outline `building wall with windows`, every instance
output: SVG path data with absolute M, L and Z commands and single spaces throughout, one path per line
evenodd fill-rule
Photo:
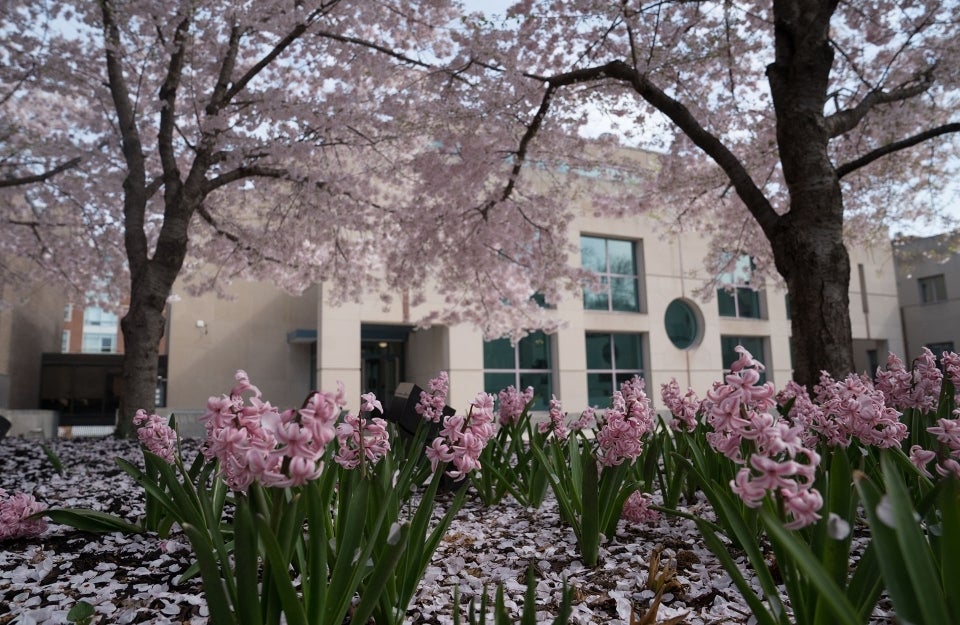
M 654 402 L 659 405 L 659 386 L 673 378 L 703 394 L 737 355 L 732 348 L 741 343 L 767 365 L 766 377 L 780 387 L 791 378 L 790 322 L 785 291 L 746 276 L 731 291 L 738 299 L 734 306 L 715 291 L 704 301 L 697 293 L 708 281 L 702 263 L 708 245 L 697 234 L 668 235 L 652 217 L 617 220 L 585 216 L 572 223 L 570 236 L 581 241 L 581 262 L 599 273 L 600 281 L 585 290 L 583 299 L 569 298 L 551 311 L 566 323 L 556 334 L 533 333 L 514 345 L 505 339 L 485 342 L 479 330 L 467 325 L 418 329 L 413 324 L 421 310 L 403 303 L 385 312 L 378 297 L 362 303 L 330 306 L 322 284 L 295 298 L 264 284 L 237 284 L 230 302 L 211 296 L 193 298 L 175 288 L 176 300 L 170 308 L 168 409 L 201 410 L 209 396 L 230 390 L 235 370 L 244 368 L 274 406 L 298 406 L 309 388 L 335 390 L 337 381 L 343 381 L 355 409 L 361 392 L 373 391 L 387 405 L 397 384 L 406 381 L 425 386 L 442 369 L 450 373 L 452 405 L 462 410 L 479 390 L 495 392 L 509 384 L 535 387 L 538 408 L 545 409 L 552 394 L 561 399 L 566 411 L 576 412 L 591 404 L 605 407 L 615 384 L 636 374 L 643 376 Z M 885 360 L 887 349 L 903 354 L 891 248 L 852 251 L 851 306 L 858 370 L 870 371 L 870 358 Z
M 902 318 L 907 357 L 911 359 L 918 355 L 923 347 L 928 347 L 938 356 L 944 351 L 956 351 L 960 346 L 960 254 L 956 253 L 956 244 L 960 231 L 922 238 L 901 239 L 895 242 L 896 260 L 897 288 Z
M 64 324 L 60 351 L 64 353 L 107 354 L 123 353 L 122 334 L 120 330 L 119 318 L 117 314 L 95 306 L 87 306 L 69 303 L 64 306 Z

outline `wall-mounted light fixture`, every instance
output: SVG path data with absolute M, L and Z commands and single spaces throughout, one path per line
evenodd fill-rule
M 202 330 L 203 334 L 207 334 L 208 330 L 207 325 L 204 320 L 200 319 L 196 320 L 195 324 L 196 328 Z

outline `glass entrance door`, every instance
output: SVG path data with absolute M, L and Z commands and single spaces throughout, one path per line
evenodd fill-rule
M 362 363 L 361 386 L 364 393 L 373 392 L 386 410 L 393 399 L 395 389 L 403 381 L 404 373 L 405 341 L 397 340 L 361 340 Z

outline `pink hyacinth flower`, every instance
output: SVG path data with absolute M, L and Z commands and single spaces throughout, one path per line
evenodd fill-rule
M 19 538 L 28 538 L 38 536 L 47 530 L 47 521 L 42 517 L 31 519 L 27 517 L 47 509 L 44 505 L 36 501 L 32 495 L 26 493 L 18 492 L 11 495 L 5 490 L 0 487 L 0 541 Z
M 138 409 L 133 420 L 134 424 L 140 426 L 137 430 L 138 439 L 147 450 L 169 463 L 173 463 L 177 442 L 177 433 L 167 425 L 166 421 L 156 414 L 148 415 L 144 409 Z
M 650 509 L 652 498 L 647 494 L 638 491 L 634 491 L 625 502 L 621 514 L 622 518 L 634 523 L 647 523 L 659 520 L 660 514 L 658 511 Z

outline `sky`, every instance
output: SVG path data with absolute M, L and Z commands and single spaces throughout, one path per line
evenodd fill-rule
M 464 6 L 469 10 L 478 10 L 493 14 L 494 13 L 503 14 L 510 5 L 513 4 L 514 0 L 461 0 Z

